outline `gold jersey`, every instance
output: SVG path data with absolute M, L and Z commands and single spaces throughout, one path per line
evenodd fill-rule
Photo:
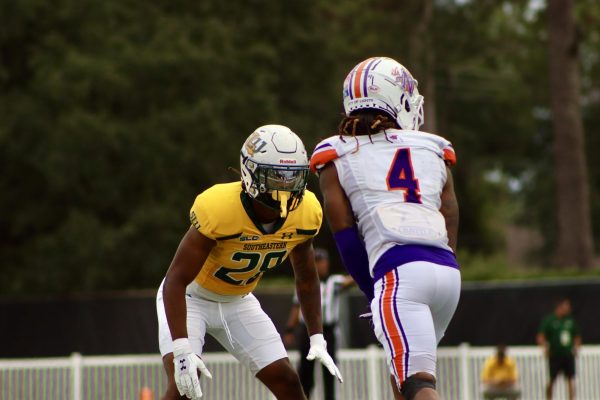
M 216 246 L 212 249 L 195 280 L 198 285 L 205 289 L 220 295 L 243 295 L 252 291 L 264 273 L 280 265 L 288 256 L 295 246 L 315 236 L 319 231 L 322 221 L 322 209 L 315 195 L 306 189 L 302 201 L 297 208 L 289 213 L 285 219 L 278 219 L 271 233 L 267 233 L 255 216 L 248 195 L 242 190 L 241 181 L 223 184 L 217 184 L 198 195 L 190 211 L 191 224 L 203 235 L 216 241 Z

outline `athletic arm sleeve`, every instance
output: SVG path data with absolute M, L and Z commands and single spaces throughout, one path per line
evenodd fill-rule
M 353 226 L 339 231 L 334 234 L 335 241 L 339 252 L 346 269 L 370 302 L 374 296 L 373 280 L 370 274 L 368 256 L 363 242 L 360 237 L 357 227 Z

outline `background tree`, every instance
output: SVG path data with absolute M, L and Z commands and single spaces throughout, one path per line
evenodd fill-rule
M 556 251 L 556 258 L 559 265 L 566 266 L 576 265 L 582 268 L 590 268 L 593 261 L 593 243 L 589 197 L 589 188 L 584 141 L 583 125 L 580 106 L 581 93 L 580 86 L 578 49 L 580 39 L 574 18 L 574 2 L 570 0 L 549 0 L 548 7 L 549 49 L 548 53 L 550 73 L 552 116 L 552 122 L 554 138 L 555 177 L 558 230 L 558 245 Z
M 237 167 L 240 144 L 254 128 L 264 123 L 282 122 L 301 135 L 310 152 L 319 139 L 334 134 L 342 112 L 341 86 L 346 74 L 358 61 L 374 55 L 387 55 L 397 59 L 414 72 L 426 97 L 426 120 L 437 122 L 434 131 L 452 140 L 460 158 L 454 175 L 461 206 L 460 258 L 466 272 L 474 259 L 503 256 L 506 224 L 519 224 L 544 236 L 544 247 L 525 262 L 531 265 L 550 265 L 559 232 L 555 211 L 547 47 L 548 29 L 546 8 L 541 2 L 440 0 L 400 2 L 394 0 L 204 1 L 192 3 L 177 0 L 146 2 L 135 0 L 32 0 L 0 2 L 0 264 L 2 271 L 0 294 L 86 291 L 157 287 L 187 224 L 187 213 L 195 195 L 213 184 L 238 179 L 227 167 Z M 580 0 L 574 12 L 580 26 L 582 111 L 587 136 L 593 230 L 600 235 L 600 159 L 589 156 L 598 145 L 600 120 L 599 11 L 595 0 Z M 335 249 L 325 226 L 316 243 Z M 286 267 L 266 278 L 290 272 Z M 318 190 L 314 177 L 308 187 Z

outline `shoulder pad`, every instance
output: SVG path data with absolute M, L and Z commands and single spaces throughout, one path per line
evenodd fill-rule
M 313 173 L 315 173 L 322 168 L 328 163 L 340 157 L 339 156 L 335 145 L 339 139 L 335 137 L 331 137 L 327 139 L 322 141 L 316 146 L 314 151 L 311 157 L 310 164 L 310 168 Z

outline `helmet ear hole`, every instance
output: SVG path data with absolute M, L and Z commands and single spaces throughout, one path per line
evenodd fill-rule
M 411 110 L 410 104 L 408 100 L 406 98 L 404 102 L 404 107 L 406 112 L 410 112 Z

